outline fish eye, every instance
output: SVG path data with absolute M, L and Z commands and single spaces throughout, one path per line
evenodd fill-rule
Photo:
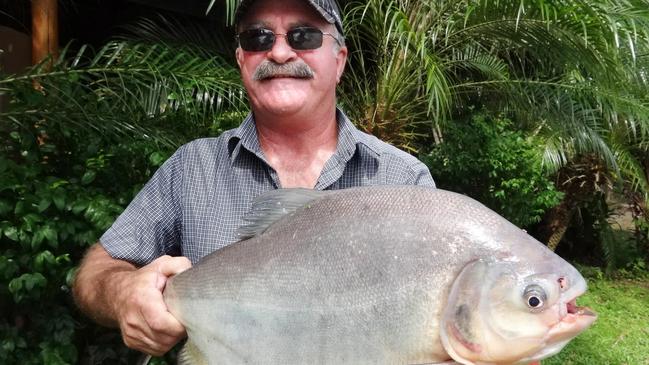
M 542 308 L 544 304 L 547 299 L 547 296 L 543 288 L 538 285 L 530 285 L 525 289 L 524 294 L 524 298 L 526 303 L 529 308 L 534 309 L 538 309 Z
M 528 298 L 528 305 L 532 308 L 538 308 L 540 305 L 541 307 L 543 303 L 540 298 L 539 298 L 535 296 L 532 296 Z

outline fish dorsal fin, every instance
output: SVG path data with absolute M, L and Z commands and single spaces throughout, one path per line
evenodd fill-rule
M 279 189 L 270 191 L 261 195 L 255 199 L 249 212 L 245 215 L 243 219 L 246 223 L 237 230 L 237 234 L 240 239 L 247 239 L 258 235 L 262 233 L 271 225 L 286 215 L 296 211 L 298 209 L 331 193 L 327 191 L 319 191 L 310 189 L 298 188 L 292 188 L 288 189 Z

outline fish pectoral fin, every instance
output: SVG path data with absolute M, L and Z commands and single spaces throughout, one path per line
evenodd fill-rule
M 237 234 L 240 239 L 247 239 L 258 235 L 262 233 L 271 225 L 286 215 L 291 213 L 304 206 L 329 194 L 331 192 L 299 188 L 291 188 L 289 189 L 279 189 L 268 192 L 261 195 L 254 200 L 251 209 L 242 219 L 248 223 L 238 228 Z
M 178 365 L 209 365 L 203 353 L 189 340 L 188 340 L 182 348 L 178 356 Z

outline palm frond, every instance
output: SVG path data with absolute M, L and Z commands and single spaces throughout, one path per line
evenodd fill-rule
M 143 18 L 134 23 L 123 26 L 122 29 L 127 33 L 120 37 L 127 41 L 135 41 L 142 42 L 147 41 L 153 43 L 167 45 L 174 47 L 178 46 L 183 47 L 189 45 L 204 58 L 209 58 L 218 56 L 234 64 L 234 35 L 229 32 L 227 28 L 220 31 L 213 31 L 214 24 L 207 21 L 198 21 L 194 19 L 189 20 L 181 18 L 174 18 L 158 14 L 155 18 Z
M 592 2 L 529 0 L 473 0 L 447 1 L 371 0 L 350 2 L 345 11 L 347 35 L 352 53 L 341 99 L 350 105 L 347 109 L 378 110 L 377 105 L 389 105 L 395 116 L 412 113 L 413 123 L 440 125 L 476 108 L 485 108 L 496 113 L 505 112 L 514 117 L 519 127 L 542 137 L 546 142 L 544 162 L 549 171 L 556 171 L 580 155 L 596 154 L 618 176 L 640 172 L 630 167 L 620 143 L 613 141 L 613 134 L 624 135 L 627 142 L 633 140 L 645 145 L 649 134 L 649 5 L 648 0 L 600 0 Z M 630 177 L 635 188 L 644 189 L 642 184 Z
M 161 45 L 135 44 L 127 42 L 110 42 L 95 53 L 83 46 L 76 54 L 69 54 L 68 49 L 64 50 L 52 69 L 46 69 L 43 64 L 36 66 L 24 74 L 4 77 L 0 81 L 0 87 L 7 91 L 12 102 L 10 110 L 0 115 L 0 120 L 6 119 L 23 125 L 33 125 L 43 121 L 64 123 L 105 133 L 113 133 L 126 136 L 136 134 L 155 136 L 160 134 L 154 126 L 173 116 L 182 115 L 188 122 L 178 129 L 204 127 L 214 122 L 219 113 L 229 109 L 245 110 L 245 95 L 236 70 L 218 56 L 207 58 L 199 51 L 189 48 L 171 48 Z M 163 144 L 176 145 L 180 142 L 168 136 L 159 136 Z M 39 85 L 39 92 L 33 89 L 34 82 Z
M 226 21 L 229 25 L 233 24 L 235 12 L 237 7 L 240 0 L 225 0 L 225 4 L 222 6 L 225 8 L 226 16 Z M 206 15 L 211 12 L 217 0 L 210 0 L 206 7 Z

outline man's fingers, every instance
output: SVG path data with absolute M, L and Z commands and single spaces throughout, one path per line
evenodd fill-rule
M 146 323 L 141 313 L 138 315 L 132 315 L 126 326 L 122 328 L 122 337 L 124 342 L 127 347 L 152 355 L 157 356 L 164 354 L 166 350 L 163 346 L 154 339 L 154 335 L 148 327 L 140 325 Z
M 160 292 L 151 293 L 146 299 L 148 305 L 140 307 L 140 314 L 147 327 L 147 335 L 157 341 L 168 342 L 176 342 L 186 335 L 185 328 L 173 315 L 168 312 L 167 307 Z
M 157 260 L 157 268 L 160 273 L 167 277 L 177 274 L 188 269 L 192 266 L 190 260 L 185 257 L 177 257 L 163 256 Z
M 155 260 L 149 265 L 159 274 L 156 279 L 155 285 L 158 290 L 162 292 L 165 287 L 167 279 L 171 276 L 179 273 L 188 269 L 192 266 L 191 262 L 185 257 L 173 257 L 165 255 Z
M 117 311 L 124 341 L 127 346 L 155 356 L 162 355 L 186 335 L 185 328 L 168 310 L 163 298 L 162 290 L 165 286 L 167 278 L 192 266 L 187 258 L 175 258 L 168 256 L 163 256 L 134 273 L 123 281 L 125 285 L 124 289 L 121 293 L 120 307 Z
M 153 333 L 158 333 L 162 335 L 166 335 L 177 338 L 185 336 L 185 328 L 176 318 L 167 311 L 167 308 L 164 302 L 156 302 L 145 308 L 144 307 L 142 315 L 146 323 Z
M 141 333 L 137 336 L 123 335 L 124 342 L 126 346 L 132 349 L 154 356 L 162 356 L 169 350 L 152 339 L 148 338 L 147 336 Z
M 170 314 L 163 308 L 162 312 L 157 312 L 159 305 L 149 308 L 145 308 L 139 315 L 137 319 L 139 325 L 131 327 L 129 333 L 124 333 L 125 343 L 130 347 L 155 356 L 159 356 L 165 353 L 186 335 L 184 327 Z

